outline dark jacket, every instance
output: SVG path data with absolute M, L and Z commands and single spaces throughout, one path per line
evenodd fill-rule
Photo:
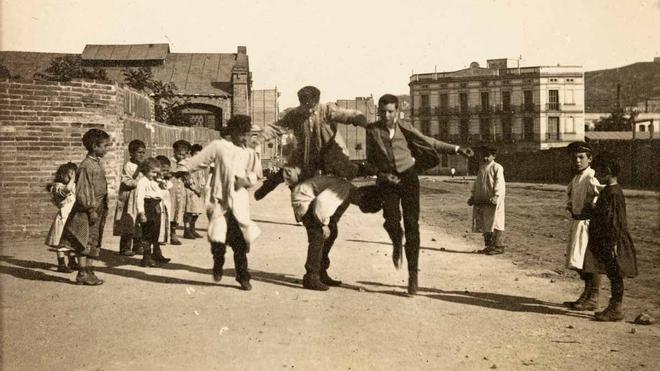
M 458 146 L 443 142 L 423 134 L 411 125 L 407 121 L 397 120 L 397 124 L 406 139 L 408 146 L 415 161 L 415 168 L 418 172 L 422 172 L 432 168 L 439 164 L 439 153 L 455 154 L 458 148 Z M 382 135 L 388 135 L 385 123 L 381 121 L 377 121 L 366 126 L 366 141 L 367 165 L 368 171 L 372 174 L 387 173 L 392 171 L 392 159 L 390 159 L 387 149 L 383 140 L 388 140 Z

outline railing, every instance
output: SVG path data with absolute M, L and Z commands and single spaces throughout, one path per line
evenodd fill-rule
M 449 115 L 453 113 L 453 111 L 450 107 L 446 106 L 438 106 L 440 107 L 435 107 L 434 111 L 436 115 Z
M 495 112 L 505 114 L 512 114 L 516 112 L 515 107 L 516 109 L 516 107 L 510 104 L 508 105 L 496 105 L 494 109 L 495 109 Z
M 557 102 L 549 102 L 551 103 L 546 103 L 546 110 L 549 111 L 559 111 L 560 109 L 560 104 Z
M 475 113 L 482 114 L 489 114 L 493 111 L 492 110 L 491 106 L 487 105 L 488 106 L 475 106 Z
M 419 113 L 419 115 L 430 115 L 431 113 L 431 107 L 425 106 L 426 107 L 421 107 L 418 109 Z
M 521 112 L 534 112 L 538 111 L 538 109 L 536 105 L 532 103 L 524 103 L 520 106 Z

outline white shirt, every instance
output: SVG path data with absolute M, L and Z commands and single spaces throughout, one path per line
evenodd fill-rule
M 157 181 L 149 179 L 143 176 L 138 181 L 136 189 L 136 197 L 137 209 L 139 213 L 144 213 L 144 199 L 162 199 L 166 190 L 162 189 Z

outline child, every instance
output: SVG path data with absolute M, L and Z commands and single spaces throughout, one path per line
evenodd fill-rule
M 186 205 L 186 187 L 181 179 L 174 177 L 172 180 L 172 188 L 170 188 L 171 207 L 171 217 L 172 221 L 170 225 L 170 245 L 181 245 L 182 243 L 178 239 L 176 235 L 176 227 L 184 222 L 184 216 Z M 186 158 L 190 157 L 191 145 L 188 141 L 182 140 L 178 140 L 173 143 L 174 163 L 178 164 Z
M 583 272 L 583 264 L 589 238 L 588 230 L 590 215 L 583 211 L 596 203 L 600 185 L 594 175 L 594 170 L 590 168 L 592 157 L 592 148 L 587 142 L 573 142 L 567 147 L 572 162 L 577 173 L 569 184 L 567 190 L 568 200 L 566 208 L 569 212 L 572 218 L 570 225 L 566 256 L 566 265 L 568 269 L 576 270 L 584 282 L 584 289 L 578 300 L 563 303 L 574 310 L 592 310 L 597 309 L 600 285 L 600 275 Z
M 159 243 L 161 221 L 161 206 L 162 198 L 166 190 L 166 183 L 160 177 L 160 163 L 156 158 L 149 157 L 140 164 L 140 171 L 143 175 L 139 180 L 136 187 L 136 201 L 138 213 L 138 219 L 140 223 L 142 240 L 143 256 L 141 263 L 142 267 L 161 267 L 160 263 L 166 263 L 171 260 L 162 255 L 161 249 Z
M 623 277 L 635 277 L 637 273 L 636 251 L 630 234 L 627 227 L 627 221 L 625 199 L 622 189 L 617 180 L 620 168 L 616 157 L 610 153 L 603 153 L 596 156 L 593 161 L 593 166 L 597 180 L 605 186 L 599 194 L 598 199 L 594 208 L 585 212 L 591 215 L 591 219 L 588 230 L 589 234 L 589 242 L 583 265 L 584 272 L 596 275 L 605 273 L 611 284 L 611 298 L 608 306 L 605 310 L 595 313 L 595 319 L 599 321 L 619 321 L 623 319 L 622 302 L 624 290 Z
M 58 208 L 58 212 L 52 224 L 45 243 L 52 250 L 56 251 L 58 264 L 57 272 L 71 273 L 73 270 L 78 268 L 75 258 L 71 253 L 71 249 L 59 247 L 61 236 L 67 219 L 75 202 L 75 179 L 77 167 L 74 163 L 69 162 L 60 166 L 57 170 L 54 182 L 46 188 L 52 193 L 52 201 Z M 69 256 L 69 265 L 65 265 L 65 254 Z
M 505 207 L 504 203 L 505 195 L 505 183 L 503 167 L 499 164 L 495 162 L 496 153 L 496 149 L 491 147 L 484 147 L 483 150 L 482 164 L 479 170 L 472 188 L 471 196 L 468 201 L 468 205 L 473 206 L 472 231 L 483 233 L 485 248 L 479 252 L 489 255 L 495 255 L 504 253 L 503 234 L 505 227 Z
M 89 285 L 100 285 L 104 282 L 96 276 L 93 269 L 93 259 L 98 259 L 108 207 L 107 193 L 108 189 L 104 170 L 101 160 L 107 152 L 110 145 L 110 137 L 105 131 L 98 129 L 90 129 L 82 136 L 82 141 L 88 153 L 85 159 L 81 162 L 76 175 L 76 199 L 63 231 L 60 247 L 76 250 L 79 260 L 79 269 L 76 279 L 76 284 Z
M 260 229 L 250 218 L 248 187 L 254 185 L 261 173 L 259 157 L 255 151 L 247 147 L 251 126 L 251 117 L 244 115 L 236 115 L 227 122 L 228 133 L 231 140 L 223 139 L 213 141 L 196 155 L 179 163 L 177 170 L 180 174 L 187 173 L 214 164 L 211 189 L 207 213 L 209 220 L 208 235 L 214 260 L 213 271 L 213 278 L 217 283 L 222 279 L 225 252 L 228 244 L 234 251 L 234 258 L 236 277 L 242 290 L 251 290 L 247 256 L 250 245 L 260 235 Z M 190 175 L 188 174 L 185 181 L 189 181 Z
M 191 174 L 191 183 L 186 189 L 186 203 L 184 217 L 184 231 L 183 238 L 190 239 L 200 238 L 203 236 L 196 232 L 196 222 L 200 214 L 202 214 L 205 210 L 203 190 L 206 184 L 206 176 L 207 172 L 205 169 L 201 169 Z M 203 149 L 202 145 L 197 144 L 191 145 L 191 153 L 193 156 Z
M 135 190 L 140 174 L 138 167 L 140 163 L 144 160 L 146 152 L 146 146 L 144 142 L 140 140 L 134 140 L 129 143 L 128 148 L 130 159 L 122 168 L 121 181 L 118 193 L 113 231 L 115 236 L 120 236 L 119 255 L 132 256 L 141 252 L 139 229 L 137 221 L 137 206 L 135 200 Z
M 159 243 L 163 246 L 169 242 L 170 230 L 170 224 L 172 221 L 170 189 L 171 189 L 173 185 L 171 179 L 172 179 L 171 168 L 171 161 L 166 156 L 160 155 L 155 157 L 159 161 L 161 169 L 161 176 L 164 182 L 165 189 L 168 192 L 163 192 L 163 196 L 161 202 L 161 219 Z

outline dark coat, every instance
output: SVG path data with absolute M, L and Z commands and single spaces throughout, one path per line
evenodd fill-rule
M 439 164 L 439 153 L 455 154 L 458 148 L 458 146 L 440 141 L 425 135 L 405 121 L 397 120 L 398 129 L 400 129 L 407 141 L 412 155 L 415 159 L 415 168 L 418 172 L 422 172 L 432 168 Z M 393 160 L 389 156 L 386 146 L 383 140 L 383 135 L 387 135 L 387 130 L 384 122 L 378 121 L 370 124 L 366 128 L 366 138 L 367 166 L 370 173 L 374 174 L 391 172 Z

